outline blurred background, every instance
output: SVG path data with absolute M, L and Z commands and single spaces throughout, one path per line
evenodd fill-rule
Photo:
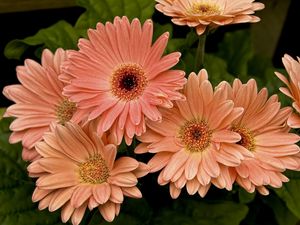
M 27 51 L 21 56 L 19 60 L 6 58 L 3 53 L 5 47 L 8 42 L 14 39 L 22 39 L 35 34 L 42 28 L 46 28 L 60 20 L 64 20 L 74 25 L 79 16 L 86 10 L 76 5 L 76 0 L 0 0 L 0 25 L 1 29 L 0 40 L 0 63 L 1 67 L 0 86 L 1 90 L 6 85 L 16 83 L 15 66 L 23 64 L 24 58 L 30 58 L 37 59 L 32 51 Z M 265 0 L 261 1 L 266 5 L 265 9 L 256 14 L 263 19 L 262 21 L 252 26 L 253 41 L 256 53 L 271 58 L 275 68 L 282 68 L 281 58 L 285 52 L 294 57 L 300 55 L 300 46 L 299 42 L 300 38 L 299 30 L 300 0 Z M 239 29 L 243 26 L 250 26 L 249 25 L 237 25 L 227 26 L 218 30 L 214 36 L 207 42 L 207 51 L 213 50 L 222 37 L 222 32 Z M 7 106 L 11 103 L 1 95 L 0 98 L 0 106 L 3 107 Z M 169 20 L 169 18 L 165 18 L 162 14 L 155 12 L 153 19 L 160 20 Z M 181 35 L 178 26 L 174 31 L 174 35 Z

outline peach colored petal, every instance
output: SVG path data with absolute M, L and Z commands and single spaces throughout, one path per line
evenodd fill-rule
M 299 141 L 300 139 L 300 138 L 298 135 L 290 133 L 283 133 L 273 132 L 270 132 L 262 134 L 256 136 L 255 138 L 257 145 L 264 146 L 271 146 L 284 145 L 293 144 Z
M 113 176 L 116 175 L 120 173 L 124 173 L 132 171 L 136 169 L 139 165 L 139 164 L 135 159 L 128 157 L 122 157 L 115 161 L 113 170 L 112 170 L 110 174 Z
M 32 196 L 32 200 L 33 202 L 37 202 L 44 198 L 45 197 L 50 193 L 51 193 L 51 190 L 47 190 L 41 189 L 37 187 L 36 187 L 34 191 Z
M 178 99 L 179 92 L 185 82 L 184 72 L 179 70 L 169 70 L 178 63 L 181 54 L 177 52 L 164 56 L 163 55 L 168 42 L 169 34 L 164 32 L 152 45 L 153 31 L 153 22 L 149 19 L 142 25 L 138 19 L 134 19 L 130 22 L 128 18 L 124 16 L 121 18 L 116 16 L 113 22 L 107 22 L 106 24 L 98 23 L 95 29 L 88 30 L 88 39 L 81 39 L 79 42 L 79 51 L 72 51 L 62 68 L 65 75 L 61 76 L 62 80 L 67 83 L 63 93 L 78 105 L 78 108 L 82 109 L 88 117 L 88 120 L 99 119 L 97 129 L 99 133 L 110 130 L 117 138 L 117 145 L 121 143 L 123 136 L 128 144 L 130 144 L 134 135 L 140 135 L 145 132 L 145 118 L 149 119 L 153 121 L 157 121 L 161 120 L 161 115 L 158 108 L 172 107 L 172 101 Z M 172 83 L 159 78 L 167 77 L 169 71 L 171 71 L 173 76 Z M 157 92 L 152 92 L 153 88 L 161 92 L 160 100 L 158 99 Z M 137 83 L 125 83 L 125 78 Z
M 115 203 L 122 203 L 124 199 L 123 193 L 120 187 L 113 185 L 111 185 L 111 192 L 110 201 L 114 202 Z
M 199 166 L 200 166 L 201 160 L 202 159 L 201 154 L 195 154 L 191 156 L 190 156 L 186 162 L 185 167 L 185 171 L 184 169 L 186 179 L 188 180 L 192 180 L 197 175 Z
M 62 172 L 54 174 L 44 176 L 39 178 L 36 183 L 38 187 L 40 187 L 44 189 L 52 189 L 68 187 L 75 185 L 78 183 L 74 174 L 70 172 Z
M 94 197 L 96 201 L 100 204 L 104 204 L 109 200 L 111 193 L 111 188 L 109 184 L 107 183 L 103 183 L 98 185 L 93 186 L 92 191 Z
M 193 180 L 188 180 L 186 185 L 187 191 L 190 195 L 193 195 L 199 190 L 200 184 L 197 179 L 191 179 Z
M 296 128 L 300 127 L 300 119 L 299 115 L 298 115 L 294 113 L 289 116 L 291 117 L 289 117 L 287 122 L 288 126 L 290 126 L 292 128 Z
M 212 138 L 213 141 L 218 142 L 237 143 L 236 142 L 240 141 L 241 137 L 238 133 L 227 130 L 219 130 L 221 131 L 214 132 Z
M 134 175 L 138 178 L 146 176 L 150 171 L 150 166 L 147 165 L 147 164 L 140 162 L 139 163 L 138 169 L 137 167 L 134 171 L 133 170 Z
M 243 159 L 253 157 L 252 153 L 236 144 L 241 140 L 241 135 L 231 130 L 231 125 L 244 111 L 243 107 L 235 107 L 232 100 L 226 99 L 230 94 L 230 85 L 218 87 L 215 91 L 209 81 L 207 71 L 203 69 L 197 74 L 191 73 L 186 84 L 183 89 L 182 94 L 186 95 L 186 101 L 176 101 L 173 108 L 161 110 L 163 120 L 158 122 L 147 120 L 146 123 L 148 130 L 138 138 L 142 143 L 137 147 L 136 152 L 141 153 L 151 152 L 155 154 L 148 163 L 151 172 L 161 171 L 158 177 L 158 184 L 163 185 L 170 183 L 170 193 L 173 197 L 177 197 L 183 187 L 189 183 L 189 192 L 194 194 L 198 191 L 198 184 L 202 195 L 206 194 L 213 178 L 217 187 L 231 189 L 233 180 L 231 173 L 225 169 L 220 169 L 223 163 L 229 166 L 237 166 L 241 163 Z M 255 89 L 254 81 L 249 84 Z M 188 182 L 193 181 L 193 185 Z M 227 144 L 229 147 L 225 148 Z
M 202 198 L 204 198 L 208 191 L 211 185 L 209 184 L 205 186 L 201 186 L 201 184 L 198 191 L 198 193 Z
M 68 204 L 65 204 L 62 210 L 61 217 L 63 223 L 66 223 L 71 217 L 75 209 L 75 208 L 71 206 L 70 202 L 66 203 Z
M 134 174 L 130 172 L 126 172 L 128 173 L 123 173 L 113 176 L 109 177 L 108 181 L 112 184 L 123 187 L 131 187 L 136 185 L 137 183 L 137 179 L 135 175 L 134 177 Z
M 167 152 L 160 152 L 162 153 L 157 153 L 148 163 L 148 164 L 150 168 L 150 172 L 155 172 L 162 169 L 164 167 L 165 167 L 171 158 L 172 156 L 172 154 Z
M 72 215 L 72 216 L 71 220 L 73 225 L 79 225 L 84 215 L 85 211 L 87 207 L 87 204 L 84 204 L 82 205 L 78 208 L 75 209 Z
M 174 183 L 170 183 L 170 194 L 173 199 L 177 199 L 179 196 L 181 192 L 181 189 L 175 187 Z
M 101 205 L 98 207 L 101 214 L 106 221 L 111 222 L 114 220 L 116 214 L 114 213 L 116 212 L 115 203 L 110 202 L 109 200 L 108 202 L 103 205 Z
M 49 205 L 53 196 L 53 195 L 50 194 L 48 195 L 41 200 L 39 202 L 38 208 L 39 210 L 43 210 L 47 208 Z
M 126 196 L 133 198 L 142 198 L 142 194 L 138 188 L 136 187 L 122 187 L 123 194 Z
M 55 211 L 61 207 L 68 201 L 70 200 L 74 190 L 74 187 L 69 188 L 61 189 L 60 189 L 56 191 L 49 205 L 49 211 L 51 212 Z
M 73 192 L 72 196 L 70 200 L 72 206 L 77 209 L 78 208 L 82 206 L 84 202 L 86 202 L 88 199 L 92 194 L 92 187 L 89 185 L 78 185 L 74 191 Z
M 183 149 L 173 155 L 170 160 L 166 166 L 163 174 L 164 174 L 163 178 L 166 180 L 170 180 L 177 170 L 178 169 L 188 160 L 189 156 L 185 151 L 184 149 Z
M 88 207 L 91 211 L 92 210 L 97 207 L 98 207 L 99 203 L 97 202 L 93 196 L 92 196 L 89 198 Z

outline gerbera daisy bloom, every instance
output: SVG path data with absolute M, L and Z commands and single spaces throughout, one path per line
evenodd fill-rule
M 62 95 L 62 92 L 64 85 L 57 77 L 62 73 L 61 66 L 67 57 L 67 52 L 62 49 L 58 49 L 53 55 L 48 49 L 45 49 L 42 54 L 41 65 L 33 60 L 27 59 L 25 61 L 24 66 L 19 66 L 16 68 L 18 80 L 22 83 L 4 87 L 3 94 L 8 98 L 16 103 L 8 107 L 4 116 L 9 117 L 15 117 L 16 119 L 11 123 L 10 128 L 13 131 L 9 139 L 10 143 L 15 143 L 21 141 L 23 146 L 22 156 L 24 160 L 32 160 L 39 156 L 38 155 L 34 148 L 35 143 L 41 140 L 44 132 L 48 131 L 51 123 L 58 123 L 63 124 L 69 120 L 78 121 L 82 116 L 76 108 L 76 104 L 70 101 Z
M 288 80 L 285 76 L 278 72 L 275 72 L 278 78 L 286 84 L 288 88 L 282 87 L 281 86 L 280 91 L 289 97 L 294 101 L 293 106 L 297 113 L 292 113 L 287 122 L 290 127 L 295 128 L 300 128 L 300 119 L 299 115 L 300 111 L 300 89 L 299 85 L 300 79 L 300 59 L 298 56 L 296 61 L 290 56 L 286 53 L 282 59 L 282 61 L 289 76 Z
M 223 0 L 156 0 L 157 4 L 156 9 L 168 16 L 172 17 L 172 22 L 178 25 L 187 25 L 191 27 L 195 27 L 198 35 L 203 34 L 208 27 L 216 27 L 230 24 L 245 23 L 251 22 L 252 23 L 260 21 L 258 17 L 254 16 L 255 11 L 260 10 L 264 8 L 264 4 L 258 2 L 254 2 L 254 0 L 229 0 L 231 1 Z
M 65 75 L 61 77 L 65 82 L 69 80 L 69 84 L 64 88 L 64 92 L 72 101 L 76 102 L 79 108 L 85 111 L 88 115 L 88 120 L 99 118 L 98 128 L 98 132 L 104 132 L 110 129 L 112 134 L 114 134 L 118 144 L 120 144 L 124 135 L 127 144 L 130 145 L 134 135 L 141 135 L 145 130 L 145 117 L 152 121 L 161 121 L 161 114 L 157 107 L 164 107 L 169 108 L 173 107 L 172 100 L 184 99 L 184 96 L 177 91 L 186 83 L 185 74 L 182 70 L 168 70 L 178 63 L 180 55 L 179 51 L 162 57 L 164 51 L 168 41 L 169 34 L 165 33 L 159 37 L 157 41 L 152 45 L 153 25 L 152 20 L 147 20 L 142 27 L 139 20 L 135 19 L 130 23 L 127 17 L 115 17 L 113 24 L 108 21 L 105 25 L 98 23 L 95 30 L 91 29 L 88 32 L 89 40 L 83 38 L 79 42 L 79 51 L 72 51 L 64 67 Z
M 78 225 L 82 218 L 87 207 L 91 210 L 97 207 L 105 220 L 112 221 L 119 212 L 121 204 L 125 196 L 136 198 L 141 198 L 142 194 L 136 186 L 137 182 L 137 178 L 147 174 L 149 170 L 147 165 L 139 162 L 132 158 L 128 157 L 121 157 L 116 160 L 117 149 L 115 145 L 104 143 L 94 130 L 87 128 L 83 129 L 78 125 L 68 122 L 64 125 L 59 125 L 55 126 L 52 132 L 46 132 L 43 137 L 43 141 L 36 143 L 36 150 L 42 156 L 29 165 L 28 170 L 32 177 L 37 177 L 36 186 L 32 199 L 35 202 L 39 201 L 39 209 L 42 210 L 48 207 L 50 212 L 62 208 L 61 216 L 63 223 L 71 219 L 73 225 Z
M 249 80 L 246 84 L 242 84 L 240 80 L 236 79 L 233 83 L 232 87 L 226 82 L 222 82 L 219 86 L 223 91 L 227 93 L 228 97 L 234 101 L 235 106 L 242 107 L 245 109 L 242 115 L 232 122 L 231 129 L 240 134 L 241 138 L 238 144 L 246 150 L 253 153 L 254 157 L 243 160 L 240 165 L 232 169 L 235 173 L 237 183 L 247 191 L 252 193 L 256 188 L 262 195 L 266 195 L 270 192 L 263 186 L 268 185 L 277 188 L 282 187 L 282 182 L 287 182 L 288 178 L 281 173 L 287 169 L 299 170 L 300 166 L 299 147 L 295 144 L 300 140 L 299 136 L 293 133 L 289 133 L 289 129 L 286 125 L 286 121 L 291 113 L 291 107 L 280 108 L 281 105 L 276 94 L 268 98 L 268 93 L 265 87 L 258 92 L 256 83 L 254 79 Z
M 231 191 L 233 180 L 227 166 L 236 166 L 240 164 L 242 160 L 248 157 L 252 157 L 252 153 L 244 149 L 235 143 L 241 140 L 241 136 L 237 133 L 228 129 L 232 121 L 242 114 L 243 108 L 234 106 L 233 101 L 229 100 L 220 88 L 214 92 L 211 84 L 207 79 L 207 74 L 206 70 L 201 70 L 198 75 L 191 73 L 188 79 L 187 85 L 184 87 L 183 92 L 186 96 L 187 101 L 176 101 L 176 106 L 171 109 L 166 109 L 162 111 L 163 119 L 161 123 L 151 121 L 147 121 L 147 130 L 142 136 L 137 137 L 142 143 L 135 149 L 135 153 L 157 153 L 148 163 L 153 173 L 162 169 L 158 178 L 158 183 L 162 185 L 170 183 L 170 193 L 173 198 L 177 198 L 185 184 L 189 194 L 195 194 L 197 191 L 203 198 L 212 183 L 219 188 L 225 188 Z

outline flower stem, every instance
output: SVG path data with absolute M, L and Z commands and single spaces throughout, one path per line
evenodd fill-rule
M 204 59 L 205 49 L 205 45 L 207 33 L 205 31 L 205 33 L 199 36 L 198 46 L 197 49 L 195 61 L 194 68 L 194 72 L 197 72 L 204 67 Z

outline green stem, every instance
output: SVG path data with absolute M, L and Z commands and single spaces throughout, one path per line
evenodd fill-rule
M 194 68 L 194 72 L 198 72 L 200 69 L 204 68 L 204 59 L 205 49 L 205 45 L 207 33 L 205 31 L 205 33 L 199 36 L 198 46 L 197 49 L 195 61 Z

